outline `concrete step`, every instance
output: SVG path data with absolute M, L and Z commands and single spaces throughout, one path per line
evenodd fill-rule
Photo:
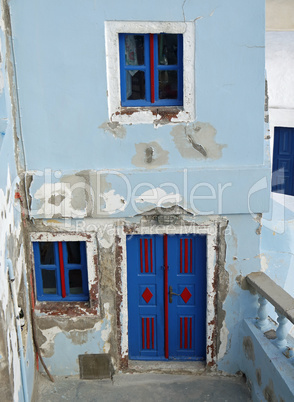
M 93 380 L 80 380 L 79 377 L 55 377 L 55 383 L 50 382 L 48 378 L 43 374 L 39 374 L 38 383 L 38 393 L 35 401 L 42 402 L 76 401 L 91 402 L 97 401 L 106 402 L 120 401 L 165 402 L 181 401 L 226 402 L 251 401 L 250 392 L 243 378 L 207 374 L 197 375 L 193 374 L 187 375 L 144 373 L 129 373 L 125 374 L 116 374 L 113 379 Z

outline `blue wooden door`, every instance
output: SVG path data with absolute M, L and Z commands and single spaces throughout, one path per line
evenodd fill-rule
M 294 164 L 294 128 L 279 127 L 275 127 L 274 136 L 273 166 L 272 185 L 272 191 L 289 195 L 294 195 L 294 182 L 293 178 Z
M 128 310 L 129 314 L 129 358 L 145 360 L 204 360 L 206 353 L 206 237 L 201 235 L 157 235 L 149 236 L 133 235 L 127 237 Z

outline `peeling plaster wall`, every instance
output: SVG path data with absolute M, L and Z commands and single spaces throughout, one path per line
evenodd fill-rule
M 17 126 L 17 102 L 15 96 L 15 79 L 13 72 L 11 41 L 11 34 L 9 22 L 9 14 L 5 0 L 1 4 L 0 15 L 0 130 L 1 134 L 0 147 L 0 284 L 0 379 L 1 399 L 7 401 L 23 401 L 23 395 L 19 356 L 19 351 L 8 271 L 6 264 L 6 258 L 10 258 L 14 269 L 16 291 L 19 305 L 24 313 L 25 325 L 21 334 L 23 343 L 29 398 L 33 395 L 34 383 L 34 366 L 35 362 L 32 339 L 30 313 L 29 291 L 25 260 L 24 232 L 21 220 L 21 208 L 19 199 L 15 199 L 15 194 L 20 191 L 21 180 L 17 175 L 23 165 L 23 156 Z
M 240 339 L 239 332 L 243 319 L 256 316 L 257 299 L 253 298 L 246 284 L 245 276 L 254 271 L 260 271 L 260 236 L 258 229 L 260 223 L 258 219 L 244 215 L 225 216 L 228 220 L 228 226 L 225 237 L 226 253 L 224 272 L 219 284 L 219 297 L 220 309 L 218 313 L 220 337 L 219 353 L 218 358 L 219 359 L 218 368 L 226 372 L 236 373 L 240 369 L 239 360 L 234 357 L 239 355 Z
M 43 358 L 52 374 L 57 375 L 74 375 L 79 374 L 79 366 L 78 355 L 82 354 L 103 353 L 109 353 L 112 357 L 112 364 L 115 369 L 119 368 L 117 336 L 116 275 L 116 263 L 115 259 L 116 249 L 115 237 L 116 231 L 116 226 L 113 221 L 102 221 L 93 220 L 79 221 L 77 225 L 82 225 L 82 229 L 77 227 L 74 221 L 65 225 L 63 220 L 52 221 L 39 221 L 30 226 L 32 240 L 46 241 L 81 240 L 86 241 L 87 247 L 88 277 L 89 281 L 90 303 L 72 303 L 36 302 L 35 308 L 37 332 L 37 340 L 42 352 Z
M 75 375 L 79 374 L 79 366 L 78 355 L 82 354 L 103 353 L 110 353 L 113 357 L 112 361 L 114 368 L 117 368 L 117 363 L 114 357 L 116 356 L 115 331 L 115 322 L 116 318 L 113 313 L 110 313 L 110 307 L 113 312 L 113 300 L 111 300 L 111 307 L 109 303 L 103 303 L 103 308 L 104 312 L 103 317 L 87 318 L 71 318 L 67 317 L 61 318 L 57 318 L 38 317 L 36 321 L 38 326 L 38 340 L 44 359 L 49 370 L 55 375 Z
M 58 171 L 47 169 L 43 172 L 28 172 L 32 179 L 29 189 L 29 193 L 32 198 L 30 216 L 35 219 L 47 219 L 72 218 L 76 219 L 109 217 L 116 218 L 131 217 L 149 210 L 157 206 L 167 207 L 176 204 L 196 215 L 207 215 L 237 213 L 260 213 L 268 210 L 269 200 L 269 168 L 266 164 L 258 169 L 252 169 L 244 167 L 239 169 L 202 169 L 166 170 L 156 169 L 158 159 L 167 157 L 160 148 L 150 143 L 136 145 L 137 149 L 136 161 L 143 166 L 149 166 L 143 172 L 106 170 L 96 171 L 86 171 L 75 173 L 64 172 L 64 176 Z M 154 148 L 154 153 L 148 156 L 143 149 Z M 149 156 L 151 160 L 150 164 L 146 161 Z M 193 152 L 203 156 L 193 148 Z
M 126 252 L 125 237 L 127 233 L 160 233 L 190 233 L 196 231 L 202 233 L 211 225 L 210 233 L 215 239 L 216 256 L 209 255 L 208 264 L 213 267 L 217 264 L 216 274 L 208 273 L 208 286 L 215 294 L 208 309 L 207 321 L 209 325 L 207 344 L 212 343 L 207 360 L 213 368 L 230 373 L 235 373 L 240 369 L 238 360 L 239 330 L 243 318 L 255 316 L 256 310 L 256 303 L 246 285 L 245 276 L 255 270 L 260 270 L 260 218 L 255 218 L 248 215 L 235 215 L 200 217 L 185 214 L 183 210 L 176 211 L 171 208 L 171 217 L 176 213 L 180 213 L 178 221 L 167 227 L 152 220 L 157 211 L 150 212 L 150 220 L 147 215 L 125 220 L 88 218 L 81 220 L 56 221 L 50 220 L 39 220 L 29 227 L 34 231 L 34 236 L 38 236 L 41 231 L 51 236 L 70 239 L 70 235 L 75 233 L 80 229 L 86 234 L 97 234 L 98 253 L 99 257 L 97 264 L 99 305 L 95 312 L 74 313 L 71 309 L 55 311 L 53 305 L 48 313 L 36 304 L 38 335 L 38 341 L 44 356 L 45 362 L 54 374 L 65 375 L 79 374 L 78 355 L 86 353 L 111 353 L 113 366 L 116 370 L 126 366 L 128 351 L 128 318 L 127 301 Z M 216 225 L 218 222 L 222 223 L 218 230 Z M 59 363 L 62 355 L 62 364 Z
M 43 231 L 50 236 L 91 235 L 94 243 L 92 273 L 96 270 L 95 307 L 64 305 L 58 307 L 36 302 L 38 341 L 49 369 L 55 374 L 78 374 L 78 355 L 88 353 L 110 353 L 115 369 L 126 368 L 128 356 L 128 320 L 126 298 L 127 281 L 124 226 L 140 225 L 144 218 L 163 208 L 170 212 L 171 221 L 176 216 L 175 231 L 187 230 L 185 226 L 219 222 L 214 251 L 209 262 L 215 269 L 209 271 L 209 292 L 207 361 L 212 368 L 234 373 L 240 369 L 238 360 L 239 328 L 242 319 L 256 312 L 243 279 L 248 272 L 261 269 L 260 242 L 260 217 L 252 214 L 267 211 L 269 190 L 269 166 L 264 134 L 264 3 L 253 0 L 238 3 L 234 0 L 174 1 L 172 8 L 168 0 L 139 3 L 134 0 L 123 2 L 112 0 L 104 4 L 94 1 L 71 0 L 38 2 L 33 0 L 26 4 L 10 0 L 22 128 L 27 161 L 26 186 L 30 207 L 27 228 L 32 237 Z M 181 111 L 177 116 L 149 111 L 143 113 L 144 120 L 132 124 L 127 114 L 118 122 L 109 119 L 104 21 L 125 21 L 123 20 L 161 22 L 168 26 L 168 21 L 192 24 L 194 33 L 195 58 L 185 68 L 194 74 L 195 87 L 191 88 L 194 108 L 189 116 L 196 116 L 192 122 Z M 28 268 L 33 270 L 33 255 L 31 250 L 31 262 Z

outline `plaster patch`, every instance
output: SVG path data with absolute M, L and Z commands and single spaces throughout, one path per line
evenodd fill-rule
M 247 290 L 252 294 L 256 294 L 256 292 L 254 288 L 247 282 L 246 275 L 245 277 L 240 274 L 241 275 L 236 276 L 235 280 L 239 287 L 243 290 Z
M 121 125 L 117 122 L 105 122 L 98 128 L 102 128 L 105 132 L 108 132 L 112 134 L 115 138 L 119 138 L 121 139 L 125 137 L 126 135 L 126 131 L 125 127 Z
M 72 203 L 72 191 L 70 183 L 44 183 L 35 193 L 33 197 L 40 202 L 41 206 L 37 211 L 37 215 L 42 216 L 46 218 L 52 218 L 58 216 L 63 217 L 67 217 L 80 218 L 85 217 L 86 213 L 86 209 L 80 210 L 73 208 Z
M 182 196 L 179 194 L 173 193 L 175 192 L 167 193 L 166 191 L 159 187 L 152 189 L 146 191 L 136 198 L 135 201 L 137 203 L 145 203 L 145 202 L 154 204 L 159 207 L 165 204 L 170 203 L 175 204 L 179 203 L 182 199 Z
M 255 355 L 253 342 L 250 336 L 247 336 L 243 338 L 243 348 L 246 358 L 254 362 L 255 360 Z
M 217 144 L 215 140 L 216 133 L 216 129 L 208 123 L 198 122 L 187 126 L 183 125 L 179 125 L 175 127 L 171 130 L 171 134 L 174 142 L 181 155 L 185 158 L 200 159 L 220 159 L 222 156 L 222 149 L 228 145 L 222 144 Z
M 256 376 L 258 385 L 261 386 L 262 381 L 261 378 L 261 369 L 259 368 L 257 369 L 256 370 Z
M 101 225 L 99 226 L 97 234 L 99 243 L 102 248 L 109 248 L 113 246 L 115 241 L 115 228 L 110 222 L 109 224 Z
M 105 342 L 103 349 L 104 354 L 105 353 L 109 353 L 110 349 L 110 343 L 109 342 Z
M 55 326 L 56 327 L 51 327 L 50 329 L 42 330 L 42 334 L 45 340 L 45 342 L 41 345 L 40 346 L 41 351 L 43 352 L 43 356 L 49 358 L 47 357 L 52 357 L 54 354 L 54 344 L 55 338 L 57 334 L 62 332 L 62 331 L 59 327 Z
M 74 331 L 68 331 L 70 332 L 65 335 L 71 340 L 74 345 L 80 345 L 86 343 L 88 340 L 88 332 L 85 331 L 87 330 L 82 331 L 78 331 L 72 330 Z
M 261 272 L 266 272 L 266 271 L 268 268 L 268 261 L 266 256 L 262 254 L 260 257 L 261 267 Z
M 106 321 L 105 330 L 104 328 L 101 332 L 101 339 L 106 342 L 108 341 L 111 330 L 111 328 L 110 324 L 112 315 L 110 314 L 109 309 L 110 311 L 110 307 L 109 303 L 105 303 L 104 305 L 105 313 L 105 319 L 102 321 Z
M 71 205 L 74 210 L 86 211 L 87 203 L 90 204 L 92 203 L 90 201 L 93 197 L 89 183 L 89 171 L 82 171 L 72 175 L 65 175 L 59 180 L 63 183 L 67 183 L 70 185 L 71 197 Z
M 224 320 L 220 333 L 220 344 L 218 358 L 221 359 L 225 354 L 227 349 L 228 339 L 229 332 L 226 326 L 226 324 Z
M 267 257 L 263 252 L 262 254 L 258 254 L 253 258 L 260 259 L 260 271 L 265 273 L 268 268 L 269 261 L 268 261 L 270 257 Z
M 58 196 L 53 195 L 49 198 L 48 202 L 51 204 L 54 204 L 55 206 L 59 206 L 61 203 L 65 198 L 65 196 L 63 195 L 56 195 Z
M 118 194 L 115 194 L 115 190 L 111 190 L 99 196 L 103 198 L 105 205 L 103 209 L 102 207 L 102 211 L 111 214 L 115 213 L 119 211 L 124 211 L 127 205 L 126 204 L 124 197 Z
M 93 319 L 77 317 L 64 319 L 46 316 L 42 318 L 38 317 L 38 327 L 40 331 L 47 330 L 54 327 L 59 327 L 61 331 L 65 331 L 68 332 L 73 330 L 77 331 L 92 330 L 97 324 Z
M 270 379 L 268 385 L 264 388 L 263 393 L 264 396 L 266 401 L 271 402 L 278 402 L 278 399 L 275 394 L 274 387 L 272 379 Z
M 107 171 L 101 171 L 103 172 L 97 171 L 90 171 L 88 174 L 89 184 L 89 188 L 91 191 L 93 195 L 92 204 L 93 202 L 93 207 L 91 215 L 92 217 L 96 217 L 100 215 L 101 211 L 101 209 L 104 205 L 104 201 L 102 196 L 99 196 L 111 190 L 111 184 L 107 182 L 106 178 L 107 176 Z
M 138 167 L 144 167 L 148 169 L 152 169 L 160 166 L 168 164 L 168 158 L 169 152 L 163 149 L 157 142 L 154 141 L 149 143 L 143 143 L 135 144 L 136 152 L 132 159 L 132 164 Z M 151 151 L 152 148 L 152 153 Z

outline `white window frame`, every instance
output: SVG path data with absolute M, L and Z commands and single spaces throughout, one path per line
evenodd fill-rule
M 91 305 L 91 294 L 93 298 L 93 286 L 95 287 L 98 280 L 98 274 L 95 259 L 98 253 L 95 234 L 91 233 L 87 233 L 55 232 L 54 233 L 48 232 L 33 232 L 30 234 L 31 246 L 31 252 L 33 256 L 33 242 L 58 242 L 63 241 L 68 242 L 73 241 L 86 242 L 87 271 L 88 279 L 88 286 L 90 298 L 89 303 L 89 307 L 81 309 L 84 316 L 98 315 L 100 314 L 100 310 L 98 294 L 95 294 L 95 303 L 98 305 L 93 309 Z M 68 303 L 73 306 L 77 306 L 82 303 L 88 303 L 83 301 L 41 301 L 37 300 L 37 293 L 36 295 L 36 307 L 38 311 L 39 306 L 49 304 L 53 306 L 57 304 Z M 35 275 L 35 261 L 34 264 L 34 277 Z M 35 288 L 36 290 L 36 283 Z
M 169 108 L 173 113 L 176 107 L 155 108 L 158 112 L 151 107 L 131 108 L 121 107 L 120 65 L 119 60 L 119 33 L 147 34 L 170 33 L 183 35 L 183 107 L 177 107 L 178 111 L 174 116 L 170 118 L 170 123 L 187 122 L 195 121 L 195 27 L 194 22 L 160 22 L 138 21 L 105 21 L 106 54 L 107 86 L 109 120 L 112 122 L 117 122 L 121 124 L 146 124 L 159 122 L 161 117 L 159 109 L 164 109 L 166 114 Z M 129 113 L 124 113 L 128 109 L 136 109 Z

